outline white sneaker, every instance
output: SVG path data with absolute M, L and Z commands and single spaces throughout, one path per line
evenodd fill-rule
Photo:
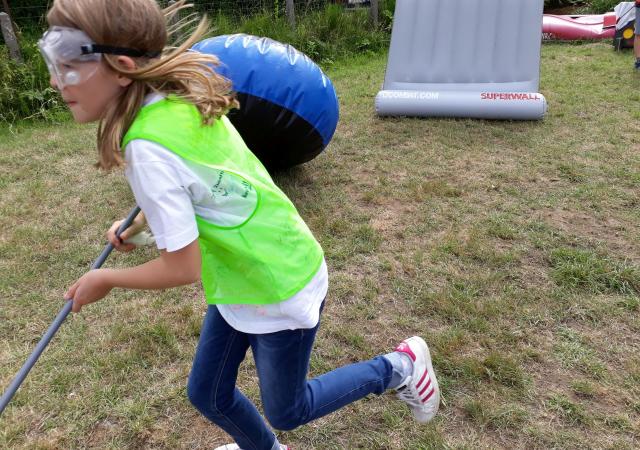
M 413 362 L 413 369 L 412 374 L 405 379 L 396 389 L 398 398 L 408 404 L 416 421 L 423 423 L 429 422 L 436 414 L 438 410 L 440 401 L 440 393 L 437 380 L 432 365 L 429 349 L 422 337 L 415 336 L 402 341 L 395 349 L 395 351 L 404 353 L 410 357 Z

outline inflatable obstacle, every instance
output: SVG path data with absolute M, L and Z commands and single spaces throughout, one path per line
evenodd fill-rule
M 383 88 L 377 95 L 375 101 L 376 112 L 382 116 L 465 117 L 495 119 L 541 119 L 547 110 L 544 96 L 538 93 L 543 0 L 502 1 L 498 0 L 397 0 L 387 67 Z
M 215 70 L 230 80 L 241 106 L 238 110 L 231 111 L 228 116 L 243 138 L 247 145 L 269 170 L 285 169 L 309 161 L 323 151 L 330 141 L 336 129 L 339 114 L 337 97 L 331 81 L 311 59 L 291 46 L 270 39 L 242 34 L 220 36 L 204 40 L 193 47 L 197 51 L 217 56 L 221 63 Z
M 543 14 L 543 40 L 582 40 L 611 39 L 616 49 L 633 47 L 635 15 L 634 2 L 620 2 L 612 12 L 596 15 L 563 15 Z
M 572 16 L 562 15 L 544 14 L 543 19 L 543 34 L 542 36 L 544 40 L 576 40 L 599 39 L 611 39 L 615 36 L 616 16 L 614 12 L 598 15 L 578 15 Z

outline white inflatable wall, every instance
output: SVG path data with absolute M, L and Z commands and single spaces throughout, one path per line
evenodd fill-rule
M 538 91 L 543 7 L 544 0 L 397 0 L 387 68 L 383 88 L 376 98 L 376 111 L 380 115 L 442 116 L 505 119 L 541 119 L 546 111 L 546 100 Z

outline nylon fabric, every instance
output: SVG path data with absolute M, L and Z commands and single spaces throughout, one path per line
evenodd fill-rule
M 218 181 L 211 186 L 212 194 L 223 206 L 228 205 L 232 222 L 196 216 L 202 260 L 202 281 L 207 302 L 211 304 L 271 304 L 287 299 L 302 289 L 313 277 L 319 268 L 324 256 L 320 246 L 290 200 L 274 183 L 265 168 L 246 146 L 240 136 L 226 117 L 215 120 L 211 125 L 203 125 L 201 117 L 195 106 L 171 96 L 142 108 L 123 139 L 122 148 L 133 139 L 145 139 L 160 144 L 186 160 L 220 171 Z

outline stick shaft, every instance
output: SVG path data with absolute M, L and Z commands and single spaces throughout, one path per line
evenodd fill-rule
M 73 300 L 67 301 L 32 352 L 7 389 L 0 399 L 0 416 L 12 398 L 36 362 L 59 328 L 71 311 Z M 101 267 L 113 249 L 113 245 L 109 242 L 105 247 L 102 252 L 92 265 L 90 269 L 96 269 Z M 127 217 L 120 226 L 117 232 L 118 236 L 129 227 L 141 209 L 137 206 L 131 210 Z

